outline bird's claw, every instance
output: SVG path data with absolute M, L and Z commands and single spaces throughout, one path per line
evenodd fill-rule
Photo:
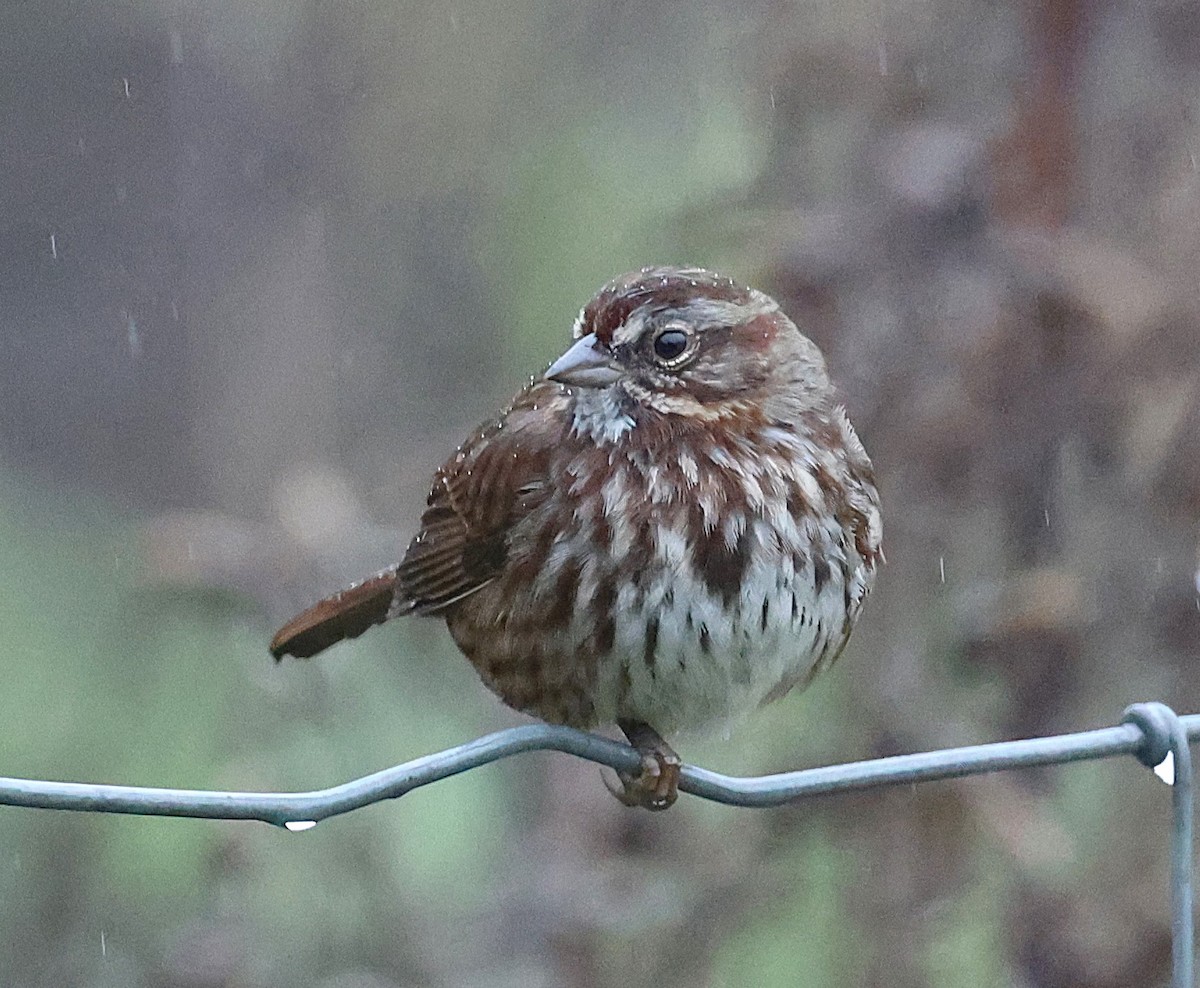
M 608 776 L 602 773 L 602 778 L 606 787 L 623 805 L 642 808 L 652 811 L 661 811 L 667 809 L 677 800 L 680 771 L 682 762 L 673 750 L 641 751 L 642 766 L 639 774 L 617 771 L 620 789 L 611 782 Z

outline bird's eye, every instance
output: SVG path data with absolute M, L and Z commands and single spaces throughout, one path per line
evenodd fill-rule
M 689 336 L 684 330 L 676 328 L 667 328 L 658 333 L 653 342 L 654 353 L 660 362 L 667 364 L 671 364 L 677 361 L 687 351 L 689 344 Z

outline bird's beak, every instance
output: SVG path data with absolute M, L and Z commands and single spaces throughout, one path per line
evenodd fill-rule
M 604 388 L 616 382 L 623 374 L 623 370 L 594 334 L 588 334 L 575 342 L 571 348 L 549 367 L 545 374 L 546 379 L 572 386 L 591 388 Z

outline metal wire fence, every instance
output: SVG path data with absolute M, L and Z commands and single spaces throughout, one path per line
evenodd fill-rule
M 1193 777 L 1189 744 L 1200 739 L 1200 715 L 1180 716 L 1162 703 L 1139 703 L 1126 709 L 1120 725 L 1077 733 L 933 751 L 748 778 L 731 777 L 692 766 L 683 767 L 679 788 L 683 792 L 724 804 L 746 807 L 775 806 L 801 797 L 968 776 L 993 771 L 1132 755 L 1172 787 L 1174 812 L 1171 840 L 1172 988 L 1192 988 L 1194 957 L 1193 887 L 1192 882 Z M 330 788 L 300 793 L 262 793 L 188 790 L 0 778 L 0 805 L 97 812 L 201 818 L 259 820 L 294 831 L 309 829 L 321 820 L 409 792 L 420 787 L 520 753 L 539 750 L 559 751 L 618 770 L 637 772 L 641 757 L 624 744 L 564 727 L 530 725 L 502 731 Z

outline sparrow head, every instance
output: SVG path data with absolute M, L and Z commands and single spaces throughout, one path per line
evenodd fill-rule
M 637 420 L 639 413 L 687 416 L 703 419 L 723 418 L 759 405 L 771 416 L 829 403 L 832 392 L 822 356 L 769 296 L 704 269 L 655 267 L 624 275 L 604 287 L 581 311 L 573 329 L 574 345 L 547 369 L 546 378 L 577 390 L 581 401 L 596 401 L 588 392 L 604 391 L 605 404 Z

